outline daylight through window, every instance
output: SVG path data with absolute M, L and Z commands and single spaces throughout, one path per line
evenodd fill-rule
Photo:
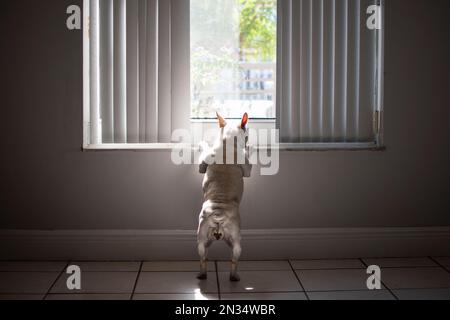
M 240 118 L 244 112 L 248 112 L 252 118 L 273 119 L 276 115 L 275 104 L 276 82 L 276 47 L 277 5 L 276 0 L 191 0 L 190 8 L 191 60 L 191 117 L 196 119 L 215 118 L 215 110 L 219 111 L 226 118 Z

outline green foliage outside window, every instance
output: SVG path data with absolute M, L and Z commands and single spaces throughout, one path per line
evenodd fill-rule
M 276 18 L 277 14 L 276 7 L 276 0 L 235 0 L 239 2 L 240 13 L 239 17 L 240 33 L 240 47 L 244 52 L 248 52 L 246 58 L 249 60 L 261 59 L 265 61 L 274 61 L 276 54 L 276 26 Z
M 240 63 L 245 62 L 275 62 L 276 54 L 277 0 L 191 0 L 191 64 L 192 114 L 193 118 L 213 117 L 216 109 L 221 107 L 217 105 L 221 90 L 228 91 L 237 89 L 230 89 L 230 84 L 242 78 L 246 71 L 241 68 Z

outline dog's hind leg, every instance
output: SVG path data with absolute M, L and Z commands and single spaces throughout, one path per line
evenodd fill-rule
M 237 273 L 237 269 L 238 263 L 241 253 L 241 248 L 240 241 L 238 240 L 233 242 L 232 249 L 232 254 L 231 267 L 230 280 L 233 281 L 240 281 L 240 277 Z
M 206 220 L 205 219 L 201 219 L 198 230 L 197 235 L 198 249 L 198 253 L 200 257 L 200 272 L 197 277 L 199 279 L 206 279 L 207 277 L 207 256 L 208 248 L 211 244 L 209 240 L 208 239 L 208 224 Z
M 198 245 L 198 251 L 200 258 L 200 271 L 197 277 L 199 279 L 207 279 L 207 246 L 205 242 L 199 242 Z
M 241 246 L 240 241 L 241 239 L 239 234 L 237 234 L 230 238 L 226 241 L 227 243 L 231 248 L 232 253 L 231 258 L 231 264 L 230 281 L 240 281 L 240 278 L 237 272 L 238 263 L 241 253 Z

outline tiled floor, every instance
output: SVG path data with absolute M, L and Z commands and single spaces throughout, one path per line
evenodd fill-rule
M 239 266 L 241 282 L 229 282 L 229 262 L 217 261 L 210 261 L 208 265 L 208 280 L 197 280 L 198 261 L 146 262 L 98 262 L 80 262 L 74 261 L 52 262 L 46 261 L 38 262 L 0 261 L 0 299 L 39 299 L 58 300 L 69 299 L 144 300 L 148 299 L 199 300 L 238 300 L 264 300 L 277 299 L 290 300 L 351 299 L 355 300 L 436 299 L 450 300 L 450 257 L 424 257 L 420 258 L 385 258 L 326 260 L 242 261 Z M 82 289 L 77 291 L 68 291 L 66 284 L 69 275 L 65 272 L 67 265 L 78 265 L 82 271 L 81 279 Z M 378 265 L 381 269 L 382 290 L 368 290 L 366 284 L 368 276 L 366 271 L 367 265 Z

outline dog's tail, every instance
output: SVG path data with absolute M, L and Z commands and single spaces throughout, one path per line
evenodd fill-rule
M 216 226 L 213 230 L 213 236 L 214 236 L 216 240 L 221 240 L 223 238 L 224 234 L 222 227 L 222 223 L 216 223 Z

